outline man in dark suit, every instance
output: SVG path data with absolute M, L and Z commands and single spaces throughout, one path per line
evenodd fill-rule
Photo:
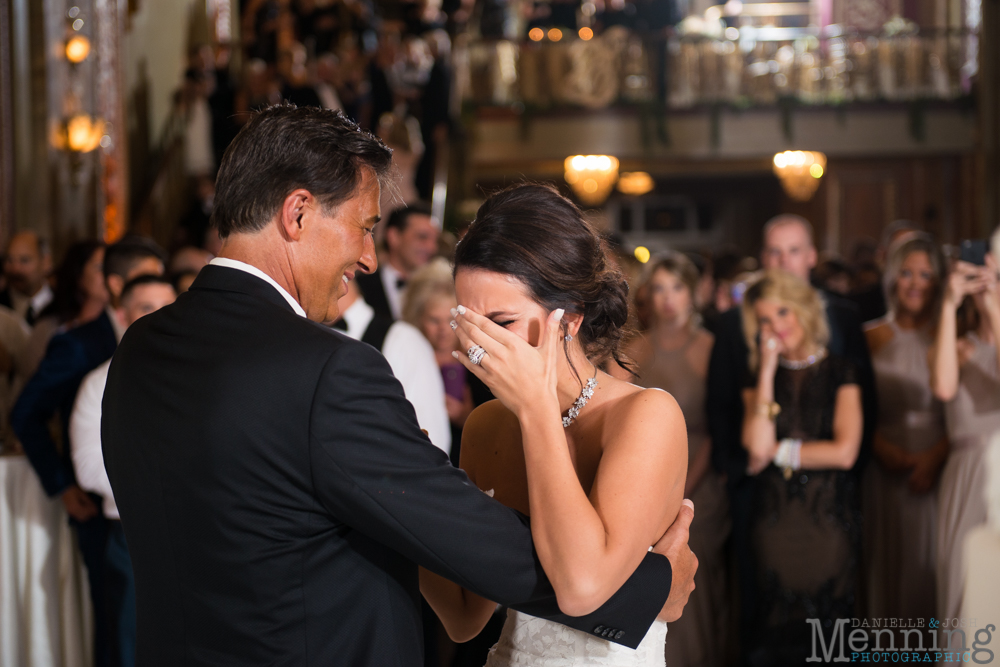
M 4 262 L 4 274 L 8 286 L 0 292 L 0 305 L 10 308 L 26 321 L 29 326 L 33 326 L 37 317 L 53 298 L 53 293 L 48 283 L 48 277 L 51 270 L 51 254 L 47 243 L 35 231 L 21 231 L 11 237 Z
M 386 253 L 385 260 L 379 268 L 370 274 L 361 274 L 357 276 L 358 285 L 365 300 L 375 311 L 376 315 L 393 320 L 400 320 L 406 284 L 415 272 L 427 264 L 437 252 L 440 229 L 432 218 L 429 207 L 423 204 L 413 204 L 393 211 L 385 224 L 384 238 Z
M 95 616 L 95 664 L 101 666 L 109 664 L 103 597 L 103 573 L 106 524 L 99 508 L 100 500 L 87 494 L 76 483 L 69 443 L 69 422 L 78 389 L 85 375 L 112 357 L 121 334 L 119 321 L 110 307 L 94 320 L 53 337 L 37 370 L 24 387 L 12 411 L 10 424 L 49 497 L 60 497 L 75 527 L 81 553 L 87 570 Z M 143 242 L 130 240 L 107 247 L 104 263 L 105 280 L 112 302 L 116 304 L 126 282 L 140 275 L 163 273 L 163 262 L 156 249 Z M 54 440 L 49 425 L 56 414 L 60 421 L 61 445 Z
M 750 521 L 754 478 L 747 475 L 747 456 L 742 444 L 742 427 L 744 412 L 742 393 L 749 370 L 748 364 L 749 350 L 744 336 L 741 309 L 737 306 L 722 314 L 718 320 L 707 380 L 706 407 L 711 438 L 713 465 L 727 476 L 732 518 L 732 546 L 735 558 L 740 596 L 741 631 L 744 642 L 752 625 L 755 601 L 753 555 L 750 540 Z M 848 300 L 829 293 L 823 293 L 831 337 L 828 346 L 831 354 L 847 357 L 858 367 L 863 402 L 865 438 L 854 470 L 859 472 L 866 460 L 877 412 L 873 369 L 857 306 Z M 764 269 L 787 271 L 807 281 L 818 260 L 810 223 L 799 216 L 783 215 L 769 220 L 764 229 L 761 262 Z
M 656 615 L 674 616 L 687 597 L 694 563 L 686 544 L 688 509 L 657 546 L 671 560 L 650 552 L 623 588 L 595 613 L 575 619 L 562 615 L 536 558 L 525 519 L 477 490 L 420 431 L 413 411 L 381 354 L 322 324 L 334 322 L 349 279 L 377 268 L 371 234 L 378 217 L 379 186 L 391 163 L 388 149 L 337 112 L 278 105 L 252 118 L 228 149 L 220 168 L 214 219 L 225 242 L 221 253 L 175 303 L 133 324 L 113 359 L 104 398 L 102 436 L 105 461 L 132 557 L 137 593 L 138 665 L 287 665 L 414 666 L 422 663 L 418 563 L 488 598 L 635 647 Z

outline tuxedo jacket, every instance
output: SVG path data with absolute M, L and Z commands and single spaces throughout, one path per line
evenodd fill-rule
M 364 299 L 373 309 L 377 317 L 388 318 L 391 322 L 394 318 L 389 301 L 379 271 L 369 274 L 358 273 L 355 279 Z
M 297 315 L 272 285 L 240 270 L 209 265 L 177 301 L 131 325 L 112 361 L 103 402 L 102 436 L 105 461 L 126 534 L 135 574 L 137 605 L 137 665 L 291 665 L 418 667 L 423 659 L 417 564 L 432 570 L 489 599 L 636 647 L 669 594 L 671 571 L 666 558 L 649 553 L 624 587 L 600 610 L 583 618 L 560 615 L 552 589 L 536 557 L 526 519 L 480 492 L 420 431 L 412 408 L 384 359 L 374 348 Z
M 707 421 L 713 444 L 712 453 L 713 463 L 720 472 L 726 472 L 730 487 L 746 477 L 747 457 L 742 444 L 742 426 L 744 411 L 742 392 L 745 378 L 750 371 L 748 365 L 749 352 L 745 338 L 740 307 L 735 307 L 720 315 L 708 371 L 706 398 Z M 831 338 L 828 346 L 830 353 L 847 358 L 857 366 L 861 389 L 864 419 L 864 439 L 855 470 L 862 468 L 866 462 L 870 451 L 870 440 L 878 413 L 874 374 L 870 355 L 857 307 L 854 303 L 832 294 L 823 293 Z
M 11 425 L 47 494 L 53 496 L 60 494 L 75 482 L 68 437 L 68 425 L 78 388 L 86 375 L 111 357 L 117 344 L 115 330 L 107 313 L 103 312 L 95 320 L 55 336 L 51 339 L 39 367 L 24 387 L 12 411 Z M 62 427 L 63 441 L 60 448 L 53 438 L 49 427 L 51 418 L 58 413 Z

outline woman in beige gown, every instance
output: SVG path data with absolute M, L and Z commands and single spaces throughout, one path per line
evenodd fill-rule
M 937 545 L 937 602 L 939 619 L 962 618 L 965 579 L 964 544 L 971 530 L 986 521 L 986 456 L 988 443 L 993 433 L 1000 431 L 1000 360 L 997 349 L 1000 338 L 1000 290 L 995 259 L 988 256 L 984 268 L 959 261 L 949 277 L 931 360 L 931 381 L 935 395 L 947 402 L 945 413 L 951 451 L 941 477 Z
M 707 429 L 705 407 L 706 376 L 714 337 L 699 326 L 693 298 L 698 278 L 697 270 L 687 258 L 677 253 L 669 253 L 648 266 L 638 293 L 647 294 L 651 327 L 629 347 L 628 356 L 637 362 L 636 384 L 663 389 L 672 394 L 684 414 L 688 436 L 688 470 L 684 496 L 694 501 L 696 512 L 690 531 L 690 547 L 699 559 L 699 568 L 695 578 L 696 587 L 680 619 L 672 625 L 666 641 L 666 664 L 671 667 L 698 667 L 724 664 L 728 632 L 727 573 L 722 550 L 731 528 L 723 478 L 710 465 L 711 444 Z M 629 375 L 619 369 L 618 374 L 625 378 Z
M 923 234 L 905 237 L 891 247 L 885 282 L 889 314 L 865 328 L 875 372 L 879 402 L 879 416 L 874 441 L 875 462 L 869 466 L 864 483 L 865 545 L 869 616 L 877 618 L 932 618 L 935 614 L 935 565 L 938 479 L 948 454 L 943 404 L 931 392 L 928 353 L 933 342 L 934 321 L 940 308 L 943 261 L 931 238 Z

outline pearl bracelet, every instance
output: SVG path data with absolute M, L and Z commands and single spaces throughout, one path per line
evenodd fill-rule
M 780 441 L 778 448 L 773 461 L 776 466 L 788 470 L 798 470 L 801 466 L 801 454 L 802 440 L 798 439 L 787 438 Z

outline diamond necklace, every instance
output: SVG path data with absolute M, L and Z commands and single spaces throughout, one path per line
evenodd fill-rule
M 790 360 L 780 356 L 778 360 L 780 366 L 789 370 L 801 370 L 813 365 L 824 359 L 828 353 L 826 347 L 821 347 L 817 352 L 809 356 L 804 360 Z
M 582 409 L 592 397 L 597 384 L 597 368 L 595 364 L 595 372 L 593 377 L 587 381 L 582 390 L 580 395 L 569 409 L 567 415 L 562 420 L 564 428 L 568 428 L 575 420 Z

